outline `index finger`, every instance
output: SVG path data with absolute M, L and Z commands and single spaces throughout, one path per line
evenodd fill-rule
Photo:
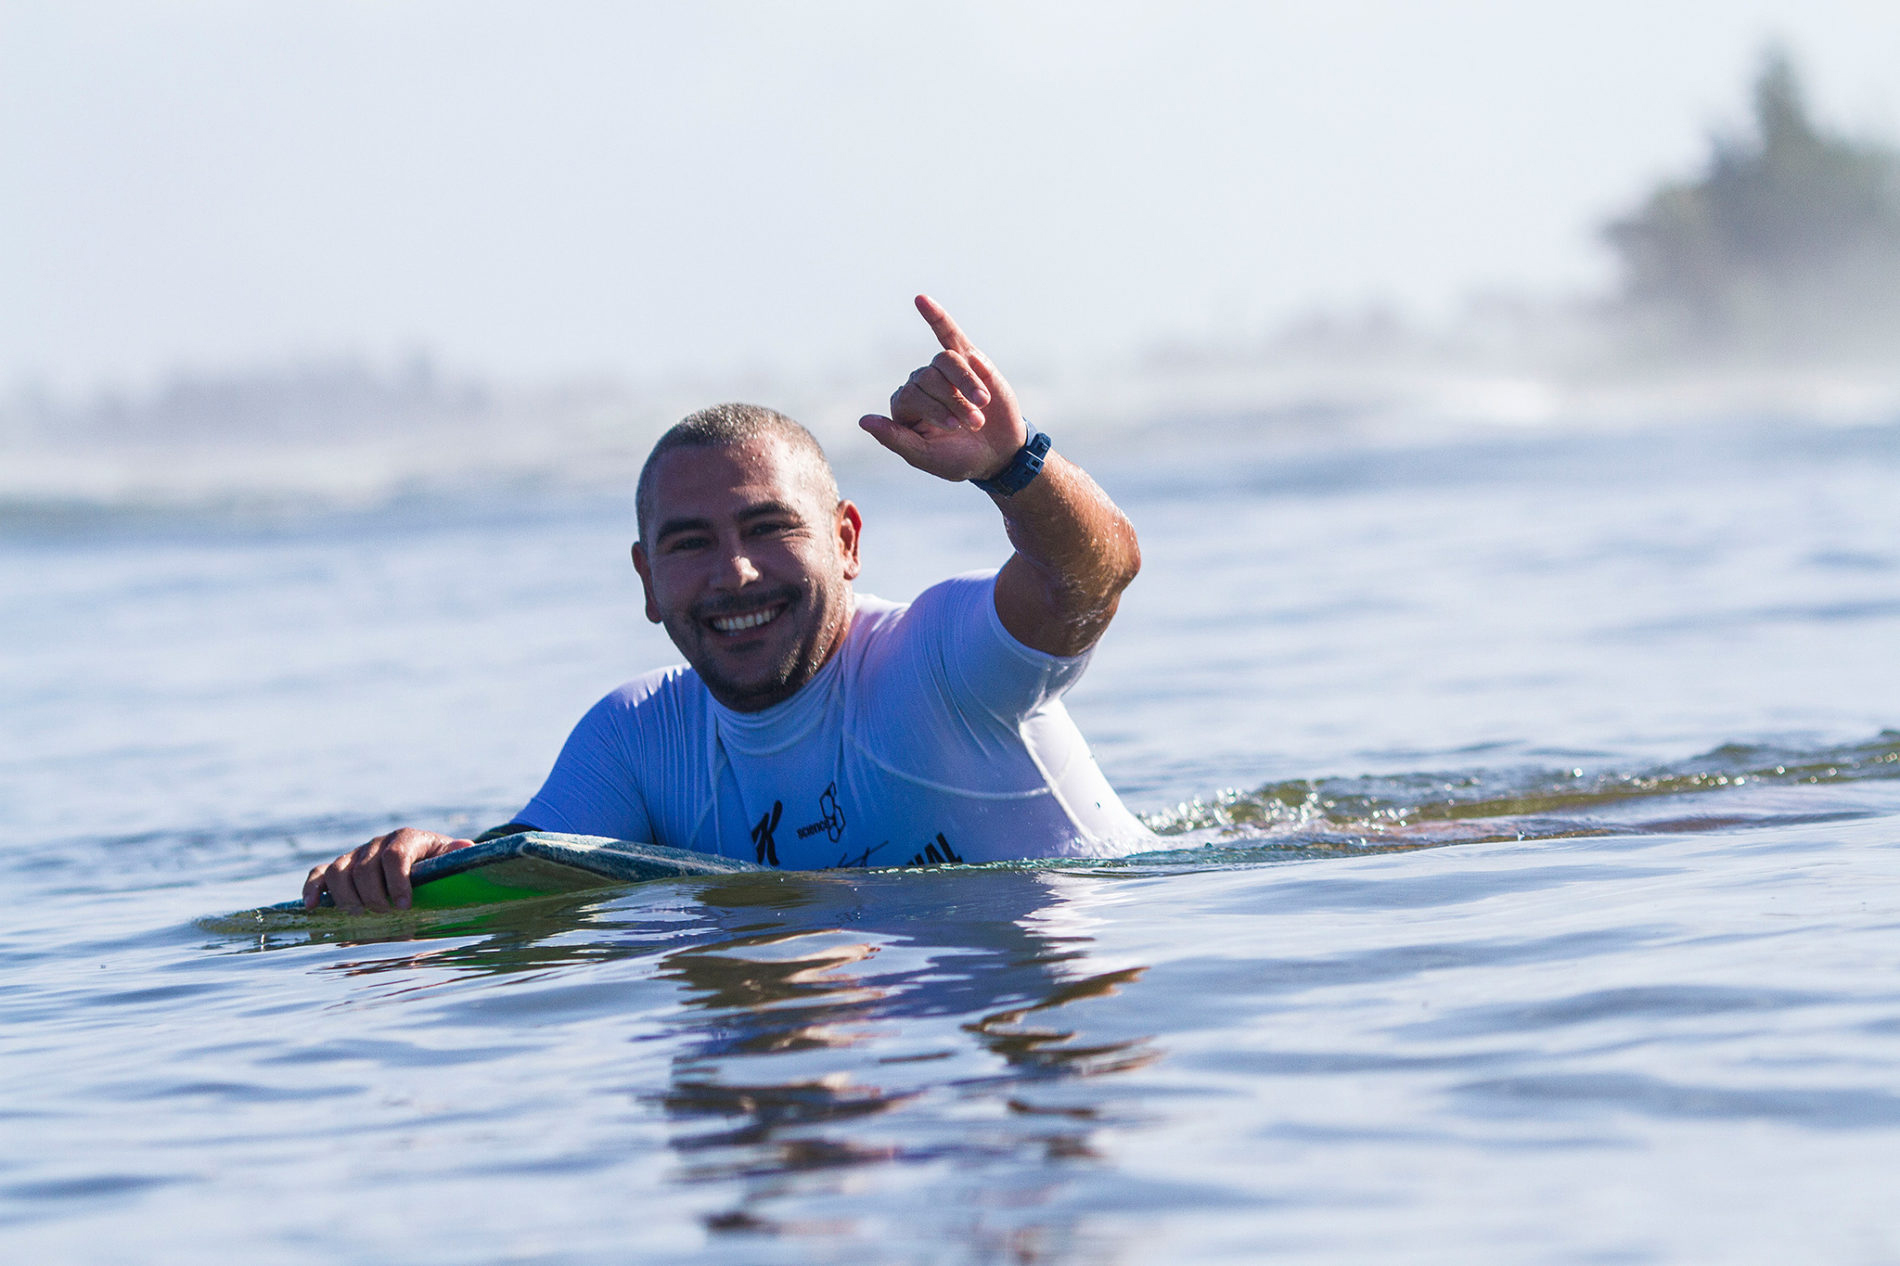
M 975 347 L 943 307 L 927 295 L 919 294 L 914 299 L 916 308 L 930 326 L 940 344 L 945 350 L 962 353 L 975 352 Z

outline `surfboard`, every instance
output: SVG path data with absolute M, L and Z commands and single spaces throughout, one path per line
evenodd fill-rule
M 412 869 L 413 909 L 427 910 L 487 904 L 667 878 L 710 876 L 771 870 L 764 866 L 690 850 L 613 839 L 530 831 L 501 837 L 421 861 Z M 304 909 L 300 899 L 266 907 L 275 912 L 298 912 Z M 321 907 L 335 906 L 327 891 L 320 899 Z

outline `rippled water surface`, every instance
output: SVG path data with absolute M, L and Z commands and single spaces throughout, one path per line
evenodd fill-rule
M 1900 426 L 1824 429 L 1740 420 L 1704 430 L 1301 447 L 1255 439 L 1243 425 L 1077 451 L 1138 520 L 1147 567 L 1072 704 L 1111 776 L 1172 847 L 1126 864 L 765 875 L 660 883 L 481 910 L 366 919 L 261 919 L 244 911 L 292 895 L 308 865 L 400 820 L 474 830 L 505 817 L 534 789 L 571 721 L 610 685 L 671 656 L 636 604 L 623 506 L 510 499 L 275 519 L 0 518 L 0 884 L 0 1245 L 9 1260 L 948 1262 L 1679 1262 L 1900 1262 L 1900 532 Z M 901 598 L 948 571 L 998 561 L 1001 535 L 980 498 L 846 457 L 843 478 L 867 515 L 867 590 Z

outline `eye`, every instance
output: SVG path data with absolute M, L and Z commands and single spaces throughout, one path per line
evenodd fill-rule
M 664 547 L 664 552 L 672 554 L 706 548 L 710 543 L 711 538 L 701 534 L 679 534 L 669 538 Z
M 762 520 L 749 526 L 748 535 L 756 537 L 778 535 L 790 530 L 792 525 L 788 522 L 777 520 Z

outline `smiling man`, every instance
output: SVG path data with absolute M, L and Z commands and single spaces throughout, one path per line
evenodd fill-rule
M 1116 855 L 1152 845 L 1153 837 L 1118 801 L 1059 699 L 1080 674 L 1140 562 L 1131 524 L 1091 479 L 1025 422 L 1010 385 L 941 307 L 922 295 L 916 303 L 943 349 L 892 396 L 890 416 L 866 415 L 860 426 L 919 471 L 981 487 L 1000 509 L 1014 552 L 999 571 L 946 579 L 904 606 L 855 593 L 862 517 L 840 491 L 816 439 L 786 416 L 754 405 L 719 405 L 688 417 L 660 438 L 641 473 L 636 499 L 639 539 L 632 548 L 649 619 L 662 624 L 688 664 L 650 673 L 609 694 L 578 723 L 541 790 L 501 832 L 529 829 L 638 840 L 797 869 Z M 326 889 L 345 910 L 405 908 L 413 863 L 472 842 L 407 828 L 378 838 L 310 873 L 303 896 L 312 907 Z

